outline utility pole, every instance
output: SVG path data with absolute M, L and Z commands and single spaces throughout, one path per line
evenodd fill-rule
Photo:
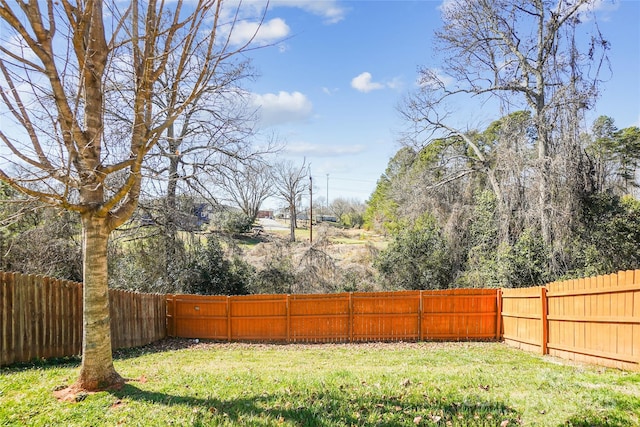
M 326 176 L 326 200 L 327 210 L 326 214 L 329 215 L 330 211 L 329 213 L 329 173 L 327 173 Z
M 312 243 L 313 235 L 313 203 L 312 190 L 313 186 L 312 181 L 312 176 L 310 170 L 310 165 L 309 168 L 309 175 L 310 185 L 309 183 L 310 199 L 309 219 L 310 229 L 310 243 Z

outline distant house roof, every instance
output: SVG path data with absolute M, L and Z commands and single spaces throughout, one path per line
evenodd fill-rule
M 272 210 L 259 210 L 257 214 L 257 218 L 273 218 L 274 215 L 274 211 Z

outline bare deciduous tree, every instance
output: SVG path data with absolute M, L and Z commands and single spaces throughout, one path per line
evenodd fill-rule
M 353 198 L 349 199 L 340 197 L 333 200 L 330 206 L 330 210 L 337 218 L 341 222 L 345 225 L 353 227 L 358 227 L 362 226 L 362 216 L 365 210 L 365 207 L 364 203 L 357 199 Z
M 212 74 L 199 96 L 192 100 L 167 128 L 165 135 L 148 155 L 142 169 L 151 182 L 146 186 L 149 204 L 142 202 L 148 213 L 153 211 L 153 220 L 161 233 L 164 250 L 164 288 L 173 289 L 180 268 L 179 263 L 182 244 L 176 233 L 180 227 L 180 217 L 191 216 L 192 212 L 183 212 L 178 201 L 181 196 L 188 195 L 202 204 L 218 205 L 216 186 L 211 185 L 220 174 L 225 174 L 242 160 L 259 156 L 260 152 L 252 144 L 254 118 L 252 109 L 247 107 L 247 92 L 242 89 L 241 82 L 254 76 L 247 58 L 229 58 L 218 64 L 216 73 Z M 176 82 L 176 72 L 180 66 L 179 52 L 170 52 L 167 66 L 158 83 L 159 89 L 154 97 L 155 105 L 162 111 L 173 110 L 175 106 L 184 103 L 184 97 L 191 92 L 194 81 L 185 79 Z M 191 67 L 200 67 L 205 59 L 198 56 L 200 52 L 195 52 Z M 163 200 L 162 209 L 153 209 L 159 207 L 157 200 Z M 127 121 L 122 117 L 118 118 L 122 121 Z
M 272 169 L 273 180 L 273 184 L 277 194 L 280 198 L 286 202 L 289 210 L 290 220 L 290 241 L 295 242 L 295 231 L 297 223 L 297 206 L 298 200 L 308 187 L 305 181 L 308 166 L 305 160 L 299 167 L 290 161 L 281 161 L 276 163 Z
M 273 187 L 273 178 L 270 170 L 270 166 L 262 161 L 253 161 L 249 162 L 235 162 L 224 172 L 219 175 L 218 181 L 220 186 L 226 197 L 240 209 L 252 222 L 256 220 L 260 208 L 264 201 L 275 193 Z
M 229 42 L 234 19 L 224 20 L 221 0 L 200 0 L 184 5 L 182 1 L 167 3 L 154 1 L 125 3 L 97 0 L 58 0 L 19 2 L 11 6 L 4 0 L 0 2 L 1 43 L 0 72 L 3 78 L 0 94 L 3 108 L 13 119 L 13 126 L 2 126 L 0 140 L 4 146 L 0 170 L 0 179 L 21 192 L 54 206 L 79 213 L 82 224 L 84 296 L 82 366 L 75 388 L 95 390 L 122 385 L 123 380 L 113 367 L 111 347 L 107 273 L 107 242 L 112 231 L 129 219 L 136 208 L 142 185 L 142 167 L 145 159 L 180 115 L 204 93 L 221 65 L 248 46 L 232 47 Z M 167 85 L 160 84 L 171 58 L 176 55 L 173 81 Z M 176 101 L 159 108 L 156 96 L 163 96 Z M 107 111 L 117 111 L 128 120 L 107 119 Z M 183 94 L 184 81 L 191 82 Z
M 599 71 L 606 57 L 600 56 L 608 47 L 592 20 L 582 25 L 582 19 L 597 1 L 593 0 L 579 0 L 552 2 L 544 0 L 451 0 L 443 5 L 443 28 L 435 34 L 438 44 L 445 57 L 443 68 L 439 70 L 424 68 L 420 74 L 421 90 L 406 102 L 403 111 L 413 127 L 413 137 L 427 144 L 434 139 L 455 137 L 463 140 L 469 148 L 470 168 L 460 172 L 460 178 L 475 170 L 484 172 L 498 200 L 498 207 L 504 206 L 504 188 L 496 175 L 495 165 L 466 129 L 457 128 L 451 121 L 452 111 L 446 106 L 460 97 L 498 100 L 505 115 L 514 110 L 530 110 L 535 133 L 536 155 L 534 169 L 536 175 L 538 224 L 545 244 L 552 246 L 555 230 L 566 228 L 566 224 L 554 224 L 553 213 L 565 210 L 564 200 L 556 199 L 552 181 L 555 168 L 566 177 L 573 174 L 576 164 L 554 162 L 563 155 L 577 161 L 575 155 L 580 156 L 578 133 L 580 115 L 596 98 Z M 579 30 L 593 30 L 588 46 L 581 46 L 576 35 Z M 580 181 L 572 178 L 569 182 Z

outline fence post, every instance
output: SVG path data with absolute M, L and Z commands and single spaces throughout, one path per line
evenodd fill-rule
M 289 343 L 291 342 L 290 333 L 290 320 L 291 322 L 290 313 L 290 294 L 287 294 L 286 297 L 286 342 Z
M 496 308 L 497 313 L 496 314 L 496 341 L 500 341 L 502 337 L 502 288 L 498 288 L 496 294 L 496 299 L 497 303 Z
M 419 290 L 419 299 L 418 326 L 418 341 L 422 341 L 423 339 L 423 328 L 422 324 L 423 316 L 423 290 Z
M 353 301 L 352 297 L 353 293 L 349 291 L 349 343 L 353 342 Z
M 167 299 L 167 310 L 171 317 L 168 320 L 168 335 L 171 337 L 177 337 L 177 327 L 176 312 L 175 295 L 171 294 Z
M 24 313 L 26 302 L 24 295 L 27 289 L 26 279 L 27 275 L 16 275 L 15 297 L 14 314 L 14 320 L 15 324 L 13 334 L 13 340 L 16 351 L 16 358 L 21 361 L 27 360 L 24 356 L 24 346 L 25 342 L 24 331 Z
M 541 327 L 542 331 L 541 344 L 541 351 L 543 355 L 548 354 L 548 322 L 547 318 L 548 314 L 548 308 L 547 289 L 544 285 L 541 289 L 541 296 L 540 294 L 541 302 Z
M 227 341 L 230 342 L 232 337 L 231 334 L 231 323 L 230 302 L 230 296 L 227 296 L 226 300 L 226 304 L 227 324 Z

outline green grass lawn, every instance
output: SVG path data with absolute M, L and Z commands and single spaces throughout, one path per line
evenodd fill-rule
M 158 345 L 118 353 L 115 362 L 117 371 L 131 379 L 122 390 L 90 394 L 77 403 L 57 402 L 52 391 L 73 382 L 78 372 L 78 360 L 5 368 L 0 371 L 0 425 L 146 426 L 167 425 L 330 426 L 370 425 L 391 426 L 516 426 L 637 426 L 640 422 L 640 374 L 583 365 L 573 365 L 515 350 L 498 343 L 446 343 L 331 345 L 264 345 L 195 343 L 185 340 L 168 340 Z

